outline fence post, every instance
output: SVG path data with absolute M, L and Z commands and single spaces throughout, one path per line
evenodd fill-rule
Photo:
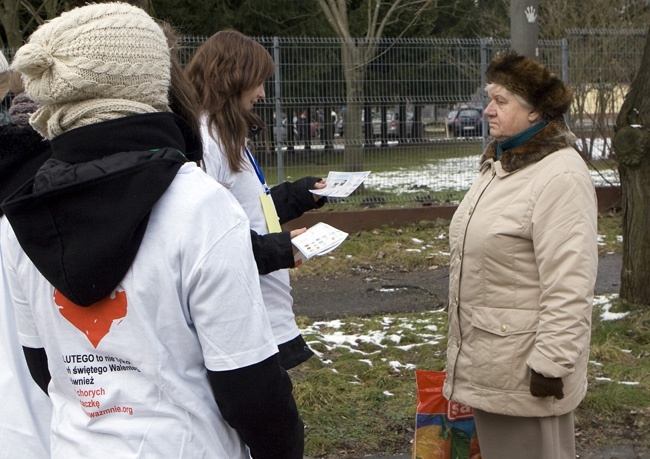
M 568 60 L 568 39 L 565 37 L 561 39 L 562 53 L 562 79 L 565 83 L 569 83 Z
M 480 43 L 481 74 L 481 84 L 480 88 L 482 92 L 481 100 L 481 104 L 483 109 L 482 113 L 482 151 L 485 151 L 488 141 L 488 129 L 489 123 L 485 114 L 484 110 L 486 107 L 485 100 L 486 102 L 486 97 L 484 89 L 486 84 L 486 79 L 485 75 L 487 68 L 488 63 L 487 60 L 487 41 L 481 38 Z
M 562 67 L 561 71 L 562 75 L 562 81 L 568 84 L 569 83 L 568 52 L 568 41 L 566 37 L 561 39 L 562 55 L 562 61 L 561 65 Z M 570 123 L 569 114 L 567 111 L 563 116 L 565 122 L 569 127 Z
M 283 158 L 283 153 L 281 139 L 282 118 L 281 107 L 281 91 L 280 68 L 280 51 L 279 38 L 274 36 L 273 42 L 275 69 L 274 87 L 275 91 L 275 132 L 274 139 L 277 157 L 278 183 L 282 183 L 284 181 Z M 287 140 L 289 135 L 288 130 L 290 126 L 289 122 L 287 122 Z
M 516 50 L 520 54 L 532 58 L 538 57 L 538 47 L 539 25 L 537 19 L 539 8 L 539 0 L 510 0 L 510 5 L 509 10 L 510 14 L 511 42 L 512 49 Z

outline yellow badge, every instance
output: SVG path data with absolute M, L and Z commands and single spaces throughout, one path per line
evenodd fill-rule
M 282 231 L 276 209 L 270 195 L 266 193 L 261 193 L 260 198 L 269 234 L 270 233 L 277 233 Z

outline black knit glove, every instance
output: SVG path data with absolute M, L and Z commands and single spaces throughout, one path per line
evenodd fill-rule
M 563 389 L 563 383 L 562 378 L 554 378 L 546 377 L 539 373 L 531 369 L 530 390 L 531 394 L 536 397 L 542 397 L 555 396 L 558 400 L 564 398 Z
M 314 195 L 308 190 L 316 189 L 315 184 L 323 179 L 319 177 L 308 176 L 299 179 L 292 183 L 294 187 L 298 196 L 309 196 L 310 199 L 308 200 L 310 208 L 321 208 L 327 201 L 327 196 L 320 197 L 318 201 L 314 201 Z

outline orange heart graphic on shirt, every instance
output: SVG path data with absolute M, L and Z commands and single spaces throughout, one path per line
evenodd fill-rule
M 68 299 L 56 289 L 53 296 L 61 314 L 65 318 L 88 338 L 92 345 L 96 348 L 101 340 L 109 333 L 113 321 L 125 317 L 127 310 L 127 300 L 125 291 L 115 291 L 107 297 L 89 306 L 85 307 L 79 306 Z

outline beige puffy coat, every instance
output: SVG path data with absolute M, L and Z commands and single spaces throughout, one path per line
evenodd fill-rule
M 480 174 L 455 213 L 450 226 L 451 255 L 449 301 L 449 335 L 447 353 L 447 377 L 444 388 L 445 397 L 482 410 L 505 415 L 541 417 L 569 413 L 581 402 L 586 392 L 593 292 L 597 271 L 597 205 L 594 185 L 584 161 L 571 146 L 574 137 L 562 121 L 553 121 L 524 145 L 503 153 L 500 161 L 494 161 L 496 144 L 491 142 L 483 156 Z M 554 397 L 533 397 L 529 390 L 531 368 L 547 377 L 561 377 L 564 384 L 564 398 L 559 400 Z

